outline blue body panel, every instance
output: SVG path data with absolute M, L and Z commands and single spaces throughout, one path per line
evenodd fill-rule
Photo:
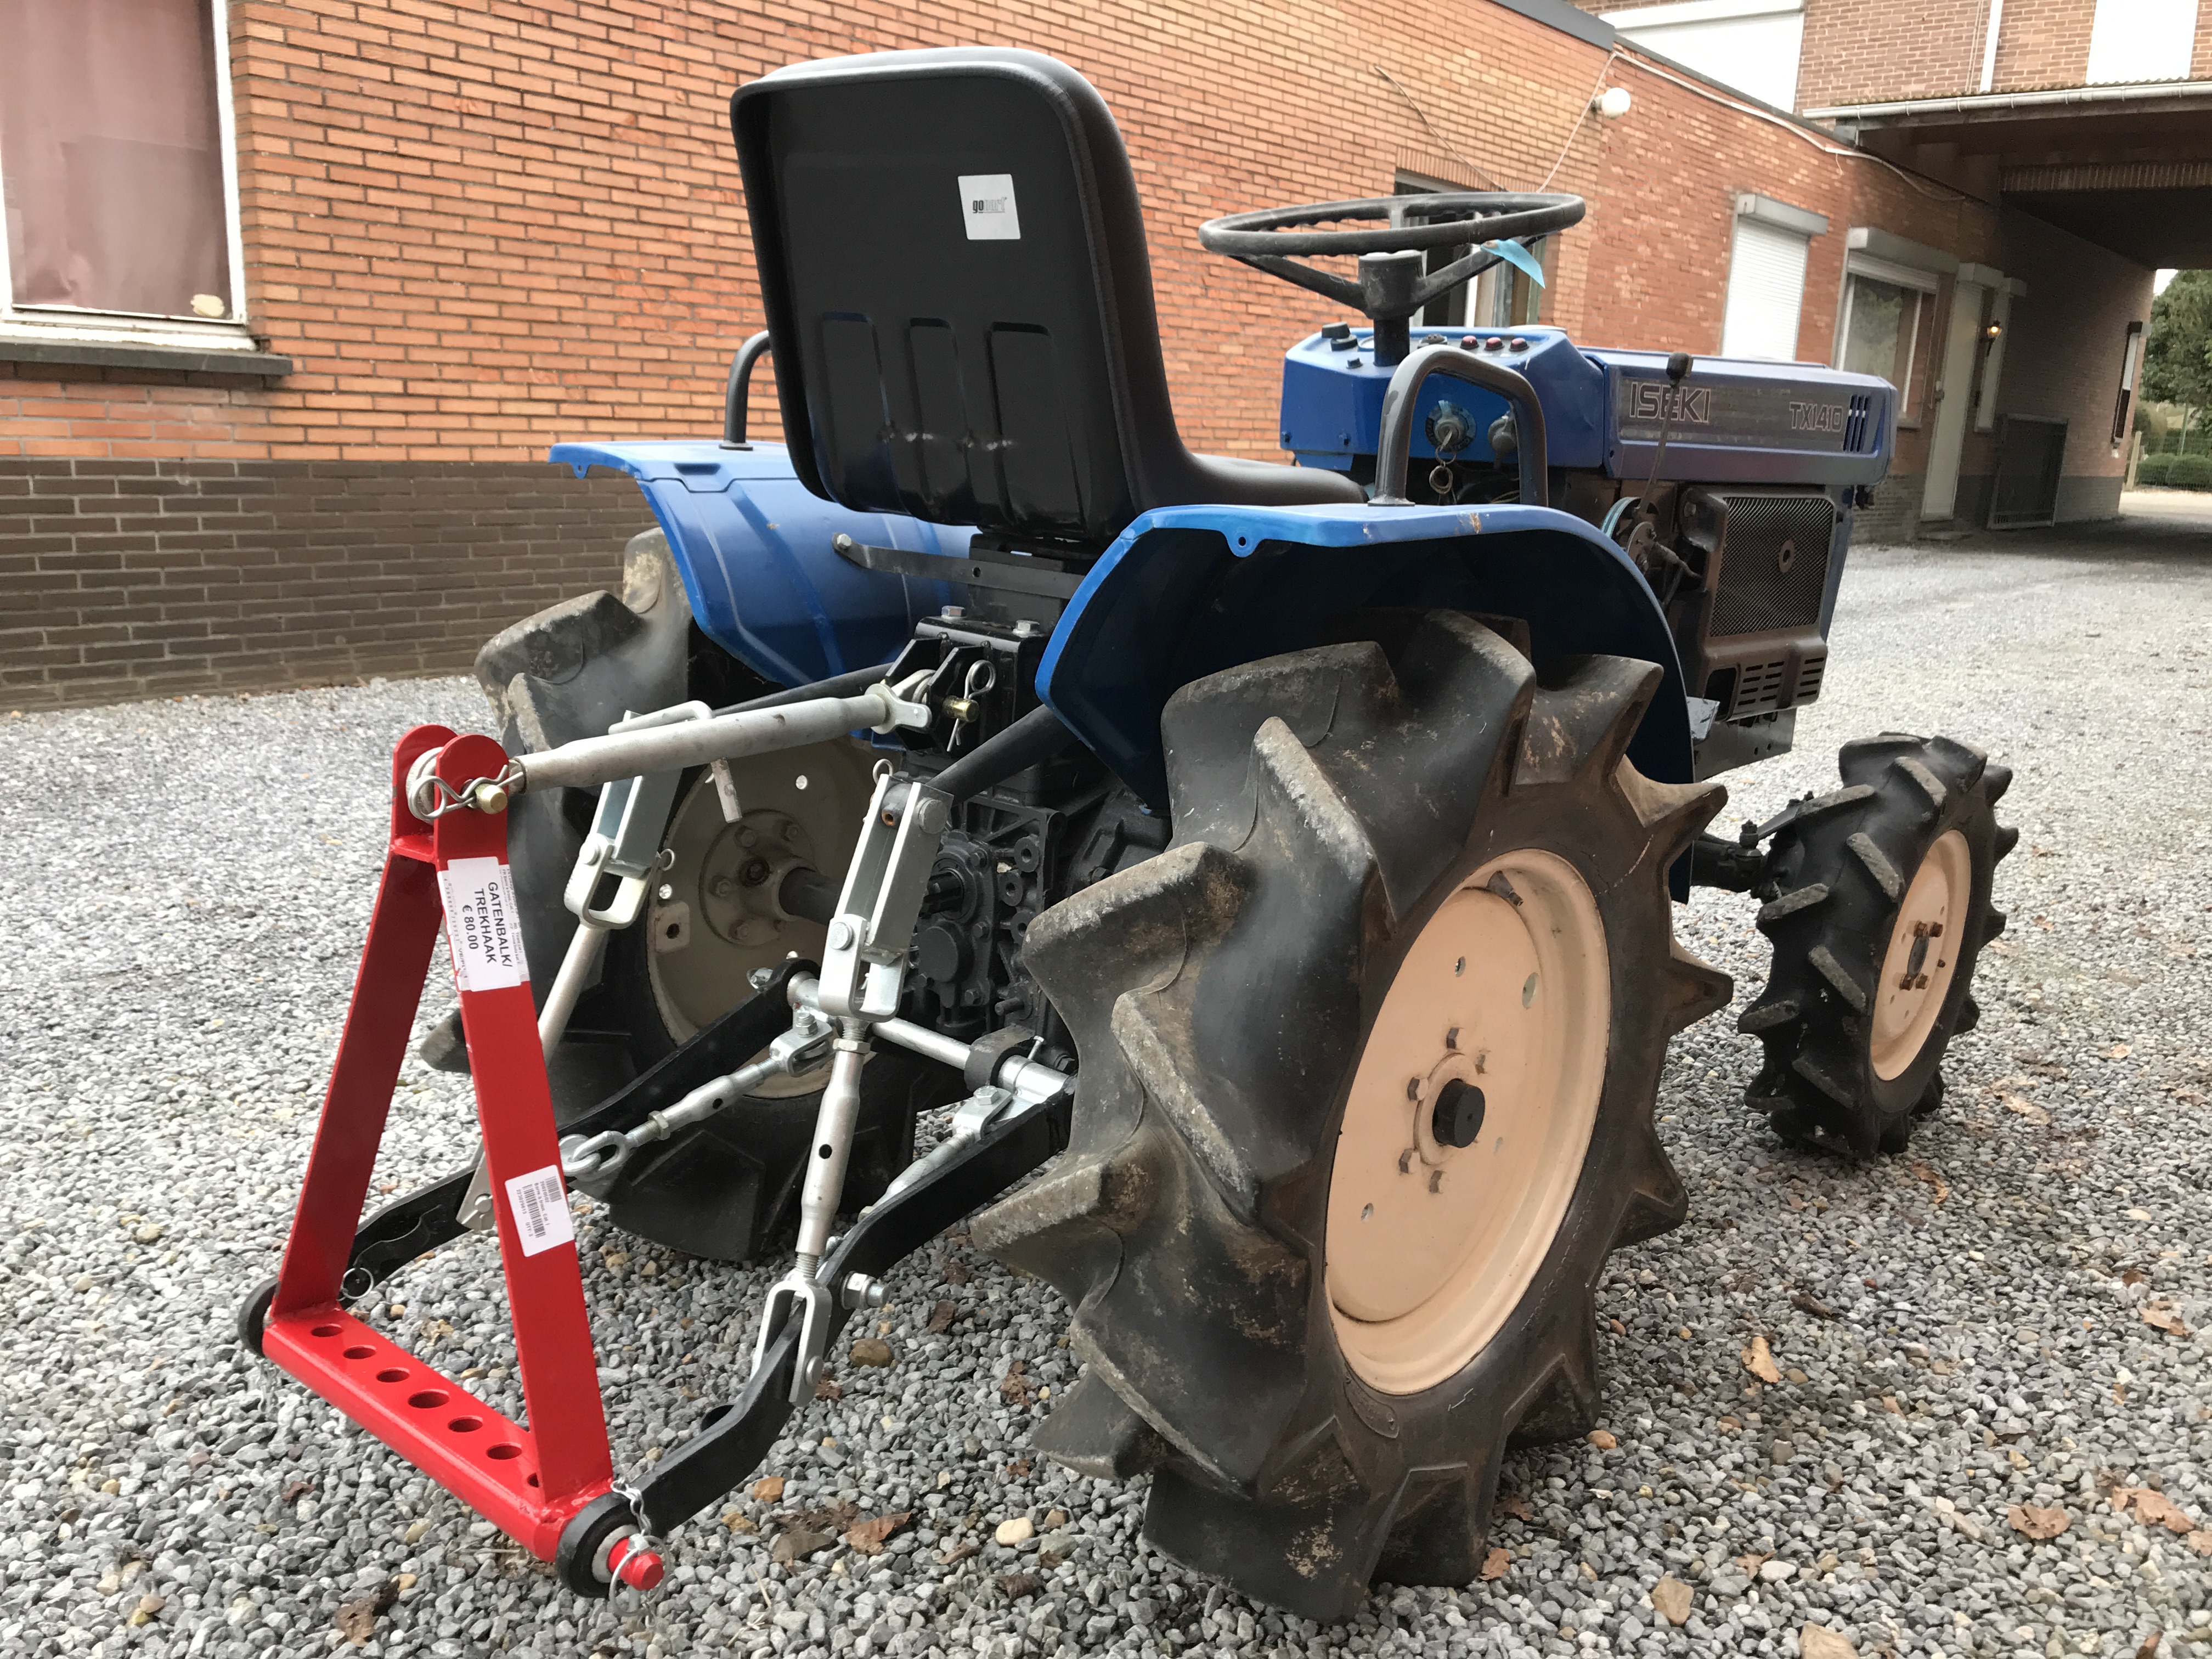
M 698 623 L 709 638 L 756 672 L 783 685 L 806 683 L 890 659 L 907 642 L 915 622 L 966 598 L 961 585 L 866 571 L 837 556 L 830 542 L 841 532 L 862 543 L 955 556 L 965 553 L 972 532 L 900 517 L 854 512 L 811 495 L 796 478 L 783 445 L 763 442 L 738 451 L 710 441 L 560 444 L 548 458 L 583 475 L 594 465 L 621 470 L 636 479 L 666 537 Z
M 1374 455 L 1384 392 L 1395 371 L 1373 362 L 1370 326 L 1355 326 L 1345 351 L 1318 333 L 1297 343 L 1285 355 L 1281 404 L 1281 443 L 1307 465 L 1349 470 L 1356 457 Z M 1500 349 L 1484 354 L 1529 378 L 1544 408 L 1551 465 L 1588 469 L 1601 465 L 1606 436 L 1603 420 L 1604 372 L 1555 328 L 1528 327 L 1480 335 L 1416 331 L 1414 343 L 1460 343 L 1462 339 L 1501 340 Z M 1474 441 L 1458 458 L 1480 462 L 1495 459 L 1486 435 L 1492 422 L 1507 411 L 1504 398 L 1437 374 L 1422 388 L 1409 453 L 1425 460 L 1436 457 L 1425 428 L 1438 404 L 1448 400 L 1474 414 Z
M 1661 476 L 1669 480 L 1828 488 L 1875 483 L 1886 477 L 1894 438 L 1895 393 L 1885 380 L 1805 363 L 1700 357 L 1674 406 Z M 1474 341 L 1485 356 L 1527 376 L 1545 410 L 1549 465 L 1638 481 L 1650 476 L 1662 410 L 1669 398 L 1663 352 L 1578 349 L 1559 329 L 1531 325 L 1491 331 L 1415 331 L 1414 344 Z M 1343 349 L 1318 333 L 1297 343 L 1285 355 L 1280 441 L 1306 465 L 1348 471 L 1376 453 L 1382 397 L 1394 371 L 1373 362 L 1370 327 L 1353 326 Z M 1437 373 L 1421 389 L 1410 453 L 1420 460 L 1434 459 L 1425 428 L 1437 404 L 1448 399 L 1472 414 L 1474 440 L 1457 458 L 1475 462 L 1493 461 L 1486 430 L 1506 407 L 1503 398 Z
M 1661 664 L 1667 677 L 1628 751 L 1645 775 L 1672 782 L 1692 778 L 1692 741 L 1674 643 L 1651 589 L 1620 547 L 1586 522 L 1553 509 L 1510 505 L 1468 508 L 1339 505 L 1285 509 L 1205 506 L 1154 510 L 1138 518 L 1092 568 L 1060 619 L 1039 668 L 1039 694 L 1070 728 L 1158 811 L 1166 805 L 1166 777 L 1159 737 L 1159 715 L 1176 689 L 1212 672 L 1315 644 L 1332 618 L 1362 607 L 1437 607 L 1525 617 L 1538 663 L 1582 652 L 1621 654 Z

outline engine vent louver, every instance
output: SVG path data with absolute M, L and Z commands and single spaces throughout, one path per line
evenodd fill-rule
M 1862 393 L 1850 396 L 1844 428 L 1844 451 L 1851 453 L 1868 453 L 1875 447 L 1871 429 L 1871 397 L 1868 394 Z

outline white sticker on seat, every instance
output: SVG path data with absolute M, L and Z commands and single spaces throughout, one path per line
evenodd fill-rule
M 550 1165 L 505 1182 L 509 1208 L 524 1255 L 529 1257 L 574 1239 L 573 1224 L 559 1166 Z
M 492 856 L 453 860 L 438 875 L 448 923 L 449 947 L 459 988 L 464 992 L 482 992 L 526 983 L 528 976 L 511 873 L 507 864 Z
M 958 178 L 967 239 L 970 240 L 1019 240 L 1020 233 L 1013 179 L 1011 174 L 963 175 Z

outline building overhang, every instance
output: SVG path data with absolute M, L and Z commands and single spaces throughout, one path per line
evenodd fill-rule
M 2030 112 L 2063 112 L 2089 108 L 2124 108 L 2140 112 L 2164 108 L 2204 110 L 2212 107 L 2212 80 L 2075 87 L 1847 105 L 1808 109 L 1801 112 L 1808 119 L 1865 127 L 1918 126 L 1942 120 L 1964 124 L 2016 119 Z
M 2028 213 L 2130 258 L 2154 267 L 2212 265 L 2212 80 L 2077 87 L 1830 106 L 1805 112 L 1869 151 Z

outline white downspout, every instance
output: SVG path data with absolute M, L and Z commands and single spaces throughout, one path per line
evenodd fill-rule
M 2003 0 L 1990 0 L 1978 89 L 1983 94 L 1993 90 L 1994 70 L 2003 10 Z

